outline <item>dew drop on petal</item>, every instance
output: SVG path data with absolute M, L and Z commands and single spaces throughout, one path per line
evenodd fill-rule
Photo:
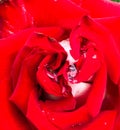
M 62 87 L 62 93 L 65 93 L 65 89 L 66 91 L 65 87 Z
M 57 82 L 58 81 L 57 76 L 57 75 L 54 70 L 53 70 L 49 68 L 47 68 L 47 73 L 46 71 L 47 76 Z
M 40 111 L 43 113 L 45 113 L 45 110 Z
M 107 124 L 107 122 L 104 122 L 105 127 Z
M 73 128 L 74 128 L 78 126 L 81 126 L 81 123 L 77 123 L 70 126 Z
M 71 64 L 68 69 L 68 74 L 67 72 L 68 78 L 68 80 L 71 81 L 73 80 L 77 73 L 77 70 L 74 64 Z
M 52 117 L 51 120 L 54 121 L 56 119 Z
M 87 56 L 86 53 L 83 53 L 84 58 L 88 57 Z
M 97 55 L 93 55 L 92 58 L 95 59 L 97 58 Z

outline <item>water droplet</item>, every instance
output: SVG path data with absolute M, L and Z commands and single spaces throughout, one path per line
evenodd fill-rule
M 59 0 L 54 0 L 54 2 L 57 2 Z
M 62 93 L 65 93 L 65 89 L 66 91 L 65 87 L 62 87 Z
M 71 81 L 73 80 L 77 73 L 77 70 L 74 64 L 71 64 L 68 69 L 68 74 L 67 72 L 68 78 L 68 80 Z
M 51 37 L 47 37 L 50 42 L 55 42 L 56 40 L 55 39 Z
M 73 128 L 79 126 L 81 126 L 81 123 L 77 123 L 70 126 Z
M 42 38 L 46 36 L 44 34 L 39 32 L 35 32 L 36 36 L 38 36 L 38 38 Z
M 107 125 L 107 122 L 104 122 L 104 125 Z
M 56 119 L 52 117 L 51 120 L 54 121 Z
M 84 58 L 88 57 L 87 56 L 86 53 L 87 52 L 83 53 Z
M 42 113 L 45 113 L 45 110 L 42 110 Z
M 73 83 L 78 83 L 78 81 L 77 80 L 73 80 Z
M 46 74 L 47 72 L 47 76 L 57 82 L 58 81 L 57 77 L 57 73 L 56 75 L 55 71 L 48 67 L 46 67 L 47 71 Z
M 93 55 L 92 58 L 95 59 L 97 58 L 97 55 Z

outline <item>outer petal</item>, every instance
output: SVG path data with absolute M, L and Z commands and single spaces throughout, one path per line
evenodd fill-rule
M 37 1 L 29 0 L 30 1 L 23 0 L 24 2 L 25 7 L 27 11 L 31 14 L 34 19 L 35 23 L 35 25 L 41 26 L 42 25 L 54 25 L 60 22 L 60 21 L 63 22 L 67 20 L 69 23 L 67 24 L 71 23 L 71 19 L 73 22 L 73 19 L 76 20 L 76 18 L 79 18 L 85 14 L 86 14 L 86 11 L 69 0 L 46 0 L 42 1 L 36 0 Z
M 74 126 L 70 128 L 67 128 L 67 130 L 74 130 L 72 129 L 77 130 L 103 130 L 101 129 L 106 130 L 116 130 L 114 129 L 113 128 L 115 121 L 116 115 L 116 111 L 114 110 L 110 110 L 112 111 L 106 111 L 102 112 L 95 118 L 91 121 L 88 123 L 84 125 L 86 126 L 81 127 L 80 125 Z M 115 129 L 118 130 L 120 129 Z M 65 128 L 64 130 L 66 130 Z
M 35 96 L 37 96 L 34 91 L 33 91 L 30 96 L 28 105 L 27 114 L 28 119 L 34 123 L 34 125 L 38 128 L 36 129 L 43 130 L 50 130 L 48 129 L 54 130 L 58 130 L 58 128 L 56 127 L 50 122 L 49 121 L 47 118 L 46 114 L 43 108 L 43 103 L 38 101 L 37 97 Z
M 7 129 L 12 130 L 37 130 L 33 127 L 32 126 L 28 120 L 26 120 L 26 119 L 22 113 L 18 110 L 16 106 L 9 101 L 9 98 L 12 92 L 11 85 L 11 81 L 8 79 L 3 79 L 0 83 L 0 129 L 3 130 L 9 130 Z
M 120 43 L 119 45 L 120 41 L 119 31 L 120 29 L 120 17 L 108 17 L 106 18 L 96 18 L 95 20 L 97 21 L 106 27 L 110 32 L 114 38 L 116 42 L 117 47 L 118 47 L 120 53 Z
M 113 130 L 113 128 L 115 121 L 116 115 L 116 111 L 114 110 L 112 111 L 105 111 L 99 114 L 99 116 L 90 123 L 89 124 L 85 126 L 86 127 L 81 130 L 93 130 L 91 129 L 100 130 Z
M 19 75 L 18 78 L 17 82 L 16 87 L 13 92 L 11 97 L 10 100 L 15 103 L 18 108 L 24 113 L 26 113 L 27 108 L 28 104 L 29 97 L 31 92 L 35 87 L 36 89 L 36 84 L 35 75 L 37 68 L 38 63 L 39 65 L 40 54 L 36 54 L 36 52 L 33 52 L 31 55 L 26 57 L 23 61 L 21 65 L 20 73 L 17 74 Z
M 3 1 L 3 3 L 0 3 L 0 19 L 1 23 L 0 24 L 1 24 L 0 31 L 1 29 L 0 36 L 1 37 L 5 37 L 9 35 L 14 34 L 14 33 L 19 31 L 19 30 L 28 26 L 27 24 L 27 20 L 25 18 L 24 14 L 20 8 L 15 2 L 11 1 Z
M 0 66 L 1 64 L 0 71 L 0 80 L 6 73 L 6 75 L 10 74 L 11 66 L 12 65 L 17 52 L 18 52 L 18 51 L 24 44 L 26 40 L 33 30 L 34 29 L 30 29 L 22 31 L 21 32 L 10 37 L 3 39 L 0 40 Z
M 83 7 L 83 8 L 88 10 L 90 15 L 93 17 L 105 17 L 116 16 L 120 16 L 120 4 L 116 2 L 114 2 L 110 0 L 94 0 L 96 1 L 92 0 L 83 0 L 79 3 L 81 3 L 81 7 Z

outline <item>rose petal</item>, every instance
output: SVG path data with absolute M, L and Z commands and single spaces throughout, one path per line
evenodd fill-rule
M 110 0 L 95 0 L 97 1 L 91 0 L 82 0 L 81 3 L 81 7 L 83 7 L 83 8 L 88 10 L 90 15 L 93 17 L 105 17 L 116 16 L 120 16 L 120 10 L 119 12 L 120 8 L 120 4 L 116 2 L 114 2 Z M 93 3 L 95 4 L 92 4 Z
M 116 115 L 116 111 L 114 110 L 110 111 L 105 111 L 100 113 L 98 117 L 97 115 L 97 119 L 96 117 L 92 122 L 85 126 L 86 127 L 81 130 L 92 130 L 93 129 L 100 130 L 104 129 L 102 130 L 113 130 L 113 128 L 115 121 Z
M 50 123 L 54 124 L 62 129 L 66 129 L 66 128 L 77 124 L 81 124 L 81 125 L 88 121 L 91 117 L 90 116 L 88 112 L 87 113 L 87 109 L 84 105 L 83 107 L 81 107 L 78 109 L 71 112 L 50 112 L 48 115 L 48 119 L 52 122 Z
M 120 71 L 117 70 L 119 70 L 120 62 L 118 59 L 120 59 L 120 54 L 116 46 L 115 40 L 113 38 L 109 31 L 103 26 L 90 18 L 86 16 L 82 18 L 82 20 L 79 27 L 77 29 L 76 35 L 81 36 L 88 39 L 89 40 L 95 43 L 100 52 L 104 54 L 105 60 L 107 64 L 108 72 L 112 80 L 116 83 L 118 82 L 120 75 Z M 77 46 L 75 45 L 80 43 L 73 44 L 75 43 L 71 42 L 72 50 L 74 52 L 76 47 L 73 46 Z M 113 62 L 115 63 L 117 64 L 113 64 Z M 75 53 L 73 53 L 71 53 L 73 54 Z
M 58 52 L 59 53 L 63 53 L 63 52 L 65 53 L 64 49 L 59 45 L 56 39 L 58 33 L 61 34 L 61 30 L 56 30 L 56 27 L 55 29 L 54 27 L 55 30 L 52 30 L 54 28 L 49 29 L 50 28 L 46 29 L 45 27 L 45 29 L 41 31 L 41 32 L 37 32 L 33 33 L 32 35 L 28 40 L 25 45 L 31 47 L 31 48 L 35 47 L 39 47 L 42 51 L 43 50 L 48 53 L 53 53 L 54 51 L 54 53 Z M 44 33 L 40 33 L 43 31 L 45 33 L 43 34 Z M 50 36 L 53 35 L 53 37 Z
M 23 113 L 25 113 L 27 109 L 28 101 L 30 94 L 31 90 L 35 88 L 36 86 L 36 79 L 35 79 L 37 68 L 41 58 L 41 54 L 37 53 L 36 50 L 32 52 L 27 56 L 26 57 L 22 62 L 19 75 L 18 78 L 17 85 L 16 83 L 16 88 L 14 90 L 10 99 L 11 99 L 11 101 L 15 103 Z
M 96 116 L 99 112 L 101 108 L 102 102 L 104 98 L 106 89 L 107 76 L 106 67 L 104 63 L 103 62 L 103 66 L 102 64 L 100 69 L 96 74 L 96 78 L 95 76 L 94 82 L 92 86 L 91 90 L 88 96 L 87 103 L 86 101 L 86 106 L 88 109 L 88 111 L 92 117 Z
M 107 28 L 110 32 L 114 38 L 116 42 L 117 47 L 118 47 L 120 53 L 120 43 L 119 45 L 120 41 L 119 31 L 120 29 L 120 17 L 108 17 L 106 18 L 96 18 L 95 20 L 99 22 Z
M 16 32 L 17 32 L 22 29 L 28 26 L 26 22 L 27 22 L 25 18 L 24 14 L 20 8 L 15 2 L 11 1 L 7 2 L 9 1 L 5 2 L 7 1 L 3 1 L 3 4 L 0 4 L 0 14 L 2 27 L 1 28 L 2 32 L 1 33 L 1 37 L 5 37 L 15 33 Z
M 6 73 L 6 75 L 10 74 L 11 68 L 16 55 L 20 49 L 25 43 L 28 38 L 29 36 L 30 38 L 30 34 L 37 31 L 38 32 L 43 33 L 50 36 L 54 37 L 58 39 L 62 36 L 64 31 L 61 28 L 57 27 L 49 27 L 47 28 L 32 28 L 20 31 L 21 32 L 17 33 L 16 34 L 6 38 L 2 39 L 0 39 L 0 60 L 1 58 L 0 63 L 1 65 L 0 70 L 1 74 L 0 72 L 0 78 L 4 76 Z
M 70 97 L 71 98 L 63 98 L 65 99 L 62 98 L 58 100 L 46 100 L 45 103 L 46 107 L 51 110 L 54 111 L 59 111 L 57 112 L 62 111 L 69 111 L 74 109 L 76 104 L 76 100 L 74 98 Z
M 50 62 L 52 57 L 54 56 L 51 55 L 52 56 L 47 55 L 49 56 L 46 56 L 42 62 L 40 63 L 39 68 L 37 72 L 37 79 L 40 85 L 45 91 L 46 92 L 53 95 L 58 96 L 62 96 L 62 89 L 60 85 L 55 81 L 53 81 L 54 79 L 53 80 L 49 78 L 49 75 L 48 77 L 47 72 L 45 66 Z
M 0 83 L 0 87 L 1 85 L 0 90 L 0 116 L 1 120 L 0 121 L 0 129 L 3 130 L 22 130 L 20 129 L 25 130 L 37 130 L 33 127 L 32 126 L 28 120 L 26 120 L 26 119 L 22 113 L 18 110 L 16 106 L 9 101 L 9 98 L 12 92 L 11 85 L 10 86 L 11 82 L 10 80 L 6 78 L 7 79 L 3 79 Z
M 16 86 L 16 85 L 20 72 L 23 60 L 26 58 L 24 57 L 27 57 L 31 50 L 32 49 L 28 47 L 24 47 L 24 48 L 21 49 L 23 50 L 20 50 L 18 55 L 16 57 L 12 66 L 11 73 L 12 78 L 13 88 L 17 87 Z
M 41 63 L 40 63 L 38 68 L 39 68 L 37 72 L 37 79 L 39 83 L 41 86 L 42 87 L 43 87 L 46 92 L 53 95 L 60 96 L 62 95 L 61 87 L 58 82 L 57 79 L 50 79 L 49 75 L 48 77 L 47 67 L 49 67 L 54 71 L 60 67 L 64 63 L 67 56 L 65 51 L 64 50 L 59 44 L 56 40 L 49 39 L 49 37 L 43 36 L 42 36 L 38 34 L 38 35 L 37 39 L 36 36 L 29 42 L 29 46 L 33 46 L 38 45 L 38 47 L 42 50 L 43 50 L 44 57 Z M 57 78 L 57 76 L 55 73 L 56 77 Z M 34 39 L 34 43 L 33 41 Z
M 24 44 L 26 40 L 30 34 L 33 30 L 34 29 L 29 29 L 22 31 L 19 33 L 7 38 L 3 39 L 0 40 L 0 60 L 1 58 L 0 63 L 1 64 L 0 71 L 0 79 L 4 76 L 10 74 L 11 67 L 12 65 L 17 52 L 18 52 L 18 51 Z
M 80 70 L 76 78 L 78 82 L 85 81 L 86 81 L 99 70 L 101 63 L 100 62 L 100 58 L 97 57 L 99 56 L 94 53 L 94 49 L 92 49 L 94 48 L 90 49 L 87 51 L 86 58 L 81 68 L 80 69 Z M 94 54 L 96 57 L 97 58 L 94 58 Z
M 27 111 L 27 115 L 26 115 L 31 122 L 32 120 L 32 124 L 33 122 L 34 124 L 38 129 L 43 130 L 50 130 L 48 129 L 57 130 L 59 129 L 57 128 L 50 122 L 49 121 L 47 118 L 46 114 L 43 108 L 41 107 L 43 107 L 43 103 L 38 101 L 38 100 L 35 93 L 33 92 L 32 92 L 29 99 L 28 107 Z
M 67 21 L 70 20 L 69 22 L 73 19 L 79 18 L 85 14 L 86 14 L 85 10 L 84 10 L 80 7 L 76 5 L 72 2 L 68 0 L 46 0 L 42 1 L 36 0 L 37 1 L 30 0 L 29 2 L 24 0 L 24 3 L 27 11 L 31 14 L 34 19 L 35 23 L 35 25 L 43 26 L 44 25 L 55 25 L 61 21 L 63 22 L 67 20 Z
M 93 130 L 94 129 L 99 130 L 103 129 L 104 130 L 113 130 L 113 126 L 115 121 L 116 115 L 116 111 L 112 110 L 114 111 L 106 111 L 102 112 L 94 119 L 88 123 L 83 126 L 79 124 L 73 125 L 72 127 L 68 127 L 67 130 L 74 130 L 72 129 L 77 130 Z M 118 130 L 117 128 L 116 130 Z

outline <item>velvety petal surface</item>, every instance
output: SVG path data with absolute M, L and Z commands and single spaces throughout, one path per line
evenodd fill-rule
M 12 89 L 11 84 L 10 86 L 11 82 L 9 78 L 4 78 L 0 83 L 0 129 L 3 130 L 22 130 L 20 129 L 25 130 L 36 130 L 36 128 L 32 126 L 32 125 L 25 117 L 15 105 L 10 102 L 9 98 L 13 90 Z
M 116 16 L 120 16 L 120 10 L 119 12 L 120 8 L 120 4 L 118 2 L 114 2 L 111 0 L 95 0 L 97 1 L 91 0 L 84 0 L 80 1 L 81 8 L 82 7 L 87 10 L 88 10 L 90 15 L 93 17 L 107 17 Z
M 117 59 L 120 59 L 120 54 L 117 47 L 115 40 L 107 29 L 103 26 L 97 22 L 86 16 L 81 20 L 80 25 L 75 31 L 76 31 L 76 36 L 74 37 L 83 37 L 88 39 L 88 40 L 93 42 L 104 57 L 107 65 L 108 72 L 112 80 L 116 83 L 118 82 L 120 75 L 120 71 L 118 71 L 119 69 L 120 61 Z M 74 53 L 76 50 L 76 44 L 73 43 L 75 42 L 71 42 L 72 50 L 71 52 L 75 58 L 76 58 L 74 54 L 76 53 Z M 79 43 L 80 45 L 79 41 L 77 46 L 79 47 Z M 81 49 L 77 49 L 78 51 Z M 76 52 L 77 54 L 80 52 Z M 113 62 L 115 63 L 117 64 L 113 64 Z

